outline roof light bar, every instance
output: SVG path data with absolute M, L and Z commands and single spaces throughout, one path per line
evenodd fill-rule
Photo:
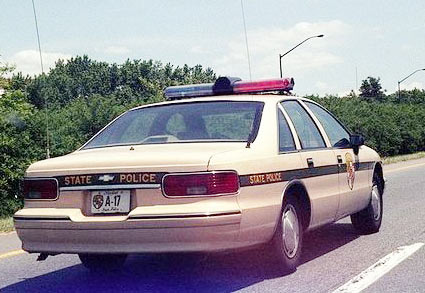
M 212 96 L 216 95 L 233 94 L 255 93 L 275 91 L 281 91 L 288 92 L 293 89 L 295 79 L 291 78 L 276 79 L 256 81 L 243 81 L 239 78 L 235 77 L 219 77 L 215 83 L 197 84 L 178 86 L 174 86 L 168 87 L 164 90 L 164 94 L 167 100 L 176 100 L 184 98 Z
M 285 79 L 264 80 L 262 81 L 236 82 L 233 87 L 233 92 L 237 94 L 244 93 L 252 93 L 270 91 L 286 91 L 288 92 L 293 89 L 294 83 L 293 78 L 283 78 Z
M 195 97 L 210 96 L 214 95 L 213 90 L 213 85 L 214 84 L 211 83 L 207 84 L 197 84 L 178 86 L 174 86 L 168 87 L 164 90 L 164 94 L 167 99 L 170 100 L 180 99 L 188 97 Z
M 213 91 L 215 95 L 226 94 L 231 94 L 235 91 L 233 91 L 234 86 L 236 83 L 241 81 L 241 79 L 237 77 L 219 77 L 216 81 L 213 86 Z

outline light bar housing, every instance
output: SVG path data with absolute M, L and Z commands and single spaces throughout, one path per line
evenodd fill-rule
M 222 95 L 241 94 L 258 93 L 276 91 L 285 92 L 289 93 L 294 87 L 294 78 L 286 78 L 252 81 L 243 81 L 237 77 L 219 77 L 215 83 L 196 84 L 179 86 L 174 86 L 168 87 L 164 90 L 164 94 L 167 100 L 176 100 L 186 98 Z
M 193 97 L 194 92 L 198 94 L 196 95 L 200 97 L 205 96 L 212 96 L 213 94 L 212 84 L 195 84 L 191 85 L 175 86 L 168 87 L 164 90 L 164 94 L 167 99 L 170 100 L 179 99 L 189 97 Z

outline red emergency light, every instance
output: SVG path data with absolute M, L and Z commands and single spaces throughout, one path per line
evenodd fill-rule
M 233 87 L 233 93 L 250 93 L 270 91 L 289 91 L 293 89 L 294 82 L 293 78 L 286 78 L 282 79 L 266 80 L 260 81 L 240 82 L 236 82 Z
M 294 83 L 294 78 L 288 78 L 254 81 L 243 81 L 239 78 L 235 77 L 219 77 L 215 83 L 203 84 L 198 84 L 168 87 L 164 90 L 164 94 L 167 100 L 173 100 L 194 97 L 200 97 L 220 95 L 242 94 L 267 92 L 276 91 L 289 92 L 293 89 Z

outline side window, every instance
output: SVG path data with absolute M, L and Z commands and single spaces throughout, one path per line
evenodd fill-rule
M 342 147 L 349 146 L 350 136 L 349 134 L 340 123 L 325 110 L 321 107 L 313 103 L 309 102 L 305 102 L 313 113 L 321 123 L 327 134 L 331 143 L 335 147 Z
M 278 112 L 279 133 L 279 151 L 282 152 L 293 151 L 297 148 L 295 148 L 295 144 L 288 124 L 284 116 L 280 110 Z
M 296 131 L 301 143 L 302 149 L 322 148 L 326 147 L 325 143 L 317 127 L 314 122 L 310 116 L 302 106 L 296 101 L 285 101 L 281 103 L 294 125 Z

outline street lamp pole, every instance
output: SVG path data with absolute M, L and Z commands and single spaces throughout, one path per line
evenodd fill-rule
M 283 54 L 279 54 L 280 73 L 280 75 L 281 79 L 283 77 L 282 74 L 282 57 L 283 57 L 292 51 L 296 48 L 304 43 L 309 40 L 313 38 L 320 38 L 324 36 L 323 34 L 319 34 L 321 35 L 312 36 L 304 40 L 289 50 Z
M 404 78 L 402 80 L 398 81 L 398 97 L 400 100 L 401 96 L 400 84 L 407 79 L 416 73 L 420 71 L 425 71 L 425 68 L 420 68 L 422 69 L 418 69 L 413 72 Z

